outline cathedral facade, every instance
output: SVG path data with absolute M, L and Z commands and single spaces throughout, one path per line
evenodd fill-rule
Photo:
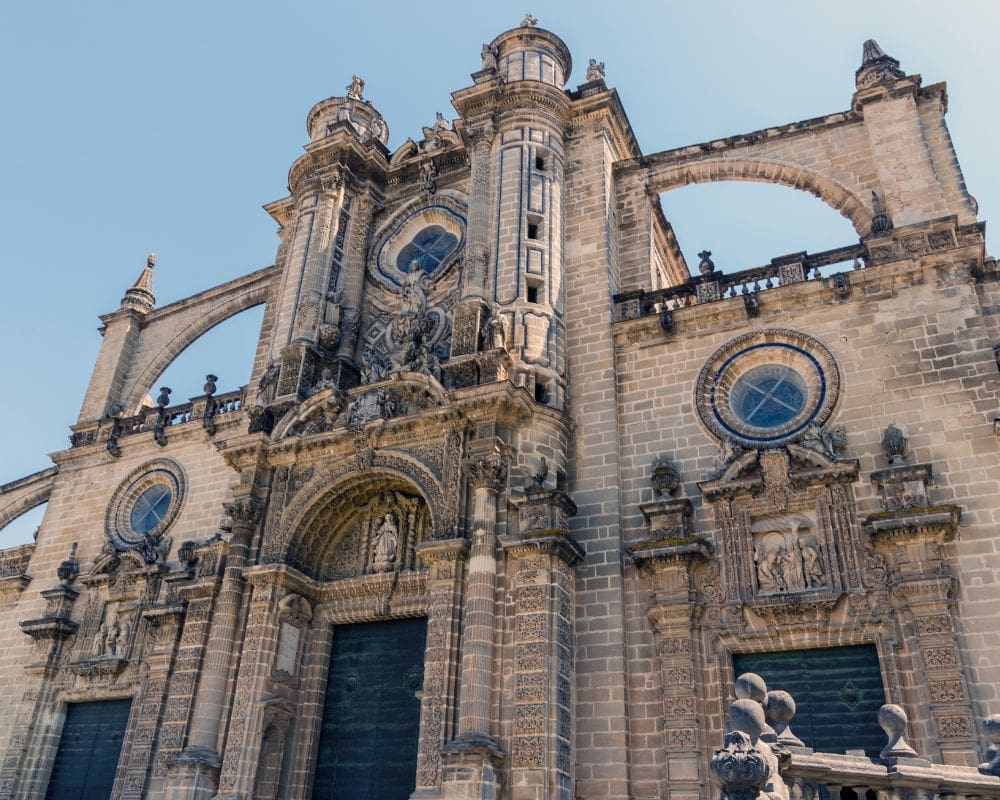
M 1000 283 L 945 125 L 946 87 L 926 84 L 868 41 L 847 111 L 668 151 L 643 155 L 602 64 L 591 61 L 583 85 L 566 89 L 572 56 L 563 41 L 530 18 L 485 46 L 471 84 L 452 94 L 457 119 L 438 118 L 391 153 L 386 123 L 355 76 L 345 94 L 318 102 L 307 115 L 308 144 L 288 172 L 288 195 L 266 206 L 281 237 L 274 265 L 159 308 L 153 290 L 154 258 L 103 324 L 103 345 L 70 442 L 51 468 L 0 487 L 0 525 L 47 500 L 36 543 L 0 552 L 0 657 L 5 677 L 0 716 L 0 798 L 111 797 L 115 800 L 489 798 L 500 800 L 694 800 L 711 794 L 710 767 L 741 672 L 755 673 L 796 699 L 795 719 L 762 693 L 800 795 L 820 780 L 817 751 L 875 765 L 886 752 L 875 714 L 886 704 L 899 706 L 914 761 L 973 775 L 986 749 L 980 718 L 1000 712 L 997 527 L 1000 523 Z M 794 253 L 739 273 L 720 273 L 707 251 L 687 264 L 657 196 L 685 184 L 727 180 L 763 181 L 811 192 L 852 222 L 859 240 L 823 253 Z M 209 374 L 202 395 L 177 404 L 156 379 L 183 349 L 223 320 L 257 305 L 266 307 L 249 385 L 224 394 Z

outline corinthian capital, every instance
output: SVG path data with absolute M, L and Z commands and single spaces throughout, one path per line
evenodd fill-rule
M 467 476 L 473 488 L 486 488 L 499 493 L 507 477 L 507 465 L 504 459 L 498 454 L 492 454 L 467 463 L 466 468 Z
M 496 132 L 496 126 L 492 117 L 487 117 L 470 124 L 466 128 L 466 133 L 473 147 L 478 148 L 482 146 L 491 144 Z
M 259 521 L 262 509 L 260 503 L 252 497 L 241 497 L 224 504 L 224 509 L 232 524 L 234 531 L 252 531 Z

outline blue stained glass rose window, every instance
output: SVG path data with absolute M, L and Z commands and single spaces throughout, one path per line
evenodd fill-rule
M 439 225 L 432 225 L 420 231 L 409 244 L 401 250 L 396 260 L 396 268 L 404 274 L 412 271 L 415 262 L 427 273 L 431 273 L 435 270 L 451 255 L 458 243 L 458 238 Z
M 163 485 L 154 485 L 142 492 L 135 501 L 129 515 L 129 523 L 134 533 L 145 534 L 154 529 L 166 515 L 172 499 L 172 494 L 169 488 Z
M 781 426 L 796 418 L 805 407 L 808 392 L 804 380 L 796 371 L 782 365 L 770 364 L 753 368 L 737 379 L 730 392 L 729 403 L 734 413 L 746 424 L 758 428 L 772 428 Z

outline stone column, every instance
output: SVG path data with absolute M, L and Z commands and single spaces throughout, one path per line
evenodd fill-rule
M 699 662 L 697 633 L 695 626 L 698 610 L 692 576 L 693 565 L 709 557 L 712 551 L 709 541 L 689 535 L 689 521 L 693 510 L 689 500 L 673 499 L 641 505 L 649 530 L 649 539 L 628 545 L 628 551 L 642 573 L 652 580 L 654 602 L 647 611 L 659 657 L 664 706 L 664 746 L 666 766 L 665 783 L 669 800 L 698 800 L 702 795 L 705 779 L 702 768 L 698 696 L 695 679 Z
M 457 740 L 494 743 L 490 731 L 490 697 L 493 680 L 493 652 L 495 633 L 495 616 L 494 599 L 496 584 L 496 519 L 497 495 L 506 478 L 507 466 L 499 454 L 485 456 L 467 466 L 468 475 L 474 491 L 473 529 L 471 551 L 467 569 L 467 585 L 462 640 L 461 689 Z
M 872 473 L 871 479 L 880 492 L 885 511 L 869 515 L 865 523 L 876 548 L 883 551 L 888 567 L 888 586 L 894 599 L 909 620 L 899 635 L 916 668 L 910 675 L 908 690 L 920 706 L 929 708 L 931 712 L 911 721 L 920 752 L 929 756 L 937 748 L 945 764 L 974 766 L 977 734 L 972 718 L 971 705 L 959 657 L 956 635 L 953 629 L 954 581 L 943 562 L 940 546 L 956 537 L 961 510 L 955 505 L 931 505 L 926 488 L 933 472 L 930 464 L 896 466 Z
M 345 255 L 345 263 L 338 286 L 340 301 L 340 339 L 338 353 L 339 357 L 353 360 L 360 331 L 361 312 L 366 266 L 366 246 L 377 206 L 370 190 L 366 189 L 357 193 L 353 201 L 353 220 L 351 224 L 352 234 Z
M 443 797 L 452 800 L 469 797 L 496 798 L 499 791 L 502 757 L 491 731 L 491 693 L 494 675 L 496 560 L 496 517 L 497 495 L 506 480 L 507 466 L 499 452 L 484 453 L 466 464 L 469 481 L 474 490 L 474 501 L 472 542 L 466 573 L 466 586 L 461 645 L 460 695 L 457 734 L 443 755 Z
M 267 576 L 253 588 L 245 630 L 240 647 L 241 653 L 238 676 L 230 715 L 231 723 L 221 770 L 218 798 L 240 798 L 252 795 L 263 731 L 262 714 L 264 696 L 278 644 L 277 600 L 281 591 Z
M 120 796 L 121 800 L 136 800 L 148 796 L 148 784 L 153 758 L 153 745 L 158 733 L 158 723 L 167 701 L 170 671 L 174 665 L 184 607 L 177 596 L 166 603 L 145 609 L 141 614 L 156 632 L 152 638 L 154 642 L 152 651 L 146 660 L 148 674 L 132 704 L 140 706 L 141 712 L 155 711 L 149 714 L 142 713 L 137 720 Z
M 417 765 L 416 791 L 412 797 L 439 796 L 441 780 L 441 753 L 443 745 L 451 739 L 456 698 L 454 690 L 458 669 L 459 633 L 458 628 L 461 615 L 461 597 L 465 563 L 469 552 L 468 542 L 463 539 L 435 539 L 417 544 L 417 555 L 428 567 L 427 580 L 428 614 Z
M 235 639 L 244 593 L 243 569 L 247 564 L 251 540 L 261 514 L 259 503 L 249 496 L 243 496 L 225 506 L 232 523 L 232 530 L 223 580 L 215 608 L 186 746 L 182 753 L 173 759 L 167 783 L 166 796 L 169 800 L 207 800 L 215 794 L 221 762 L 219 753 L 222 722 L 227 716 L 227 688 L 231 675 L 233 652 L 237 645 Z
M 20 698 L 21 705 L 0 770 L 0 798 L 7 800 L 24 797 L 44 798 L 45 786 L 41 779 L 47 776 L 58 742 L 59 725 L 53 725 L 54 718 L 58 718 L 61 701 L 56 683 L 67 640 L 78 631 L 79 624 L 71 619 L 73 607 L 80 595 L 80 590 L 70 585 L 76 579 L 73 577 L 39 593 L 47 602 L 42 618 L 21 621 L 20 628 L 34 640 L 35 658 L 25 671 L 32 682 Z M 17 702 L 8 696 L 7 702 Z
M 493 204 L 493 194 L 491 190 L 491 157 L 495 128 L 492 118 L 488 117 L 469 125 L 466 130 L 471 146 L 470 157 L 471 179 L 467 228 L 467 240 L 463 259 L 462 300 L 476 298 L 484 300 L 489 297 L 487 275 L 490 258 L 489 240 L 491 211 Z
M 338 215 L 344 196 L 344 180 L 338 169 L 319 179 L 319 193 L 314 213 L 315 219 L 313 233 L 305 259 L 298 297 L 292 342 L 312 344 L 316 341 L 326 299 L 332 255 L 333 237 Z
M 514 606 L 514 694 L 505 698 L 504 706 L 513 710 L 513 733 L 510 750 L 511 800 L 570 800 L 573 796 L 573 760 L 572 756 L 573 716 L 573 635 L 575 566 L 583 557 L 583 551 L 569 534 L 568 519 L 576 512 L 575 505 L 559 490 L 531 490 L 520 506 L 520 533 L 502 537 Z

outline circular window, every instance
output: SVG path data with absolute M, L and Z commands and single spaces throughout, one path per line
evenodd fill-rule
M 434 272 L 447 258 L 455 249 L 458 243 L 458 238 L 438 225 L 432 225 L 422 230 L 414 237 L 412 241 L 401 250 L 396 260 L 397 269 L 404 274 L 418 269 L 422 269 L 429 274 Z
M 740 337 L 717 351 L 702 370 L 698 382 L 696 403 L 700 417 L 715 435 L 748 447 L 772 446 L 794 440 L 802 435 L 811 423 L 822 424 L 832 412 L 839 389 L 839 373 L 831 354 L 819 341 L 798 332 L 785 330 L 764 330 Z
M 749 426 L 765 429 L 781 426 L 792 420 L 801 413 L 806 403 L 808 389 L 801 375 L 792 369 L 778 364 L 765 364 L 751 369 L 737 379 L 730 392 L 729 401 L 736 416 Z
M 180 464 L 164 459 L 145 464 L 122 483 L 116 491 L 109 506 L 106 524 L 108 537 L 120 548 L 128 548 L 161 537 L 178 513 L 185 491 L 185 484 Z
M 172 493 L 166 485 L 154 485 L 142 492 L 134 502 L 129 518 L 130 526 L 134 532 L 144 534 L 154 529 L 164 518 L 169 509 Z

